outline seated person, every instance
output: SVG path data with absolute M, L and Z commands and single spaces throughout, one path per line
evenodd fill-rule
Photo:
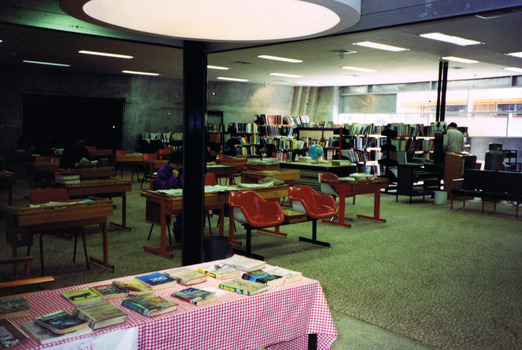
M 94 166 L 89 159 L 90 155 L 88 151 L 85 147 L 85 139 L 82 137 L 75 137 L 73 143 L 66 147 L 65 148 L 61 157 L 60 162 L 60 168 L 65 169 L 69 169 L 86 167 L 90 167 Z
M 156 189 L 172 189 L 183 188 L 183 154 L 180 152 L 172 152 L 168 162 L 163 167 L 158 170 L 155 182 Z M 174 230 L 175 242 L 181 242 L 182 238 L 182 213 L 176 215 L 176 219 L 173 230 Z
M 207 148 L 205 157 L 205 161 L 206 163 L 215 164 L 215 159 L 216 161 L 217 156 L 221 150 L 221 146 L 219 144 L 215 143 L 210 143 Z
M 224 152 L 225 155 L 234 157 L 238 155 L 237 154 L 236 145 L 237 145 L 241 144 L 240 137 L 241 139 L 241 135 L 237 134 L 232 134 L 232 137 L 228 140 L 226 142 L 227 147 L 227 151 Z

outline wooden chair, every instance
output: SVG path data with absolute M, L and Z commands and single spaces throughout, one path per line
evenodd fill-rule
M 0 282 L 0 293 L 3 297 L 7 295 L 12 296 L 11 290 L 15 290 L 19 295 L 39 292 L 32 289 L 37 286 L 41 289 L 48 290 L 50 283 L 55 281 L 54 277 L 50 276 L 36 277 L 31 277 L 31 263 L 34 257 L 30 256 L 26 256 L 22 257 L 17 257 L 4 259 L 0 259 L 0 265 L 13 265 L 13 276 L 11 276 L 12 280 L 3 282 Z M 25 278 L 21 278 L 18 268 L 19 264 L 25 264 Z M 18 293 L 21 290 L 27 288 L 28 292 L 22 294 Z
M 56 188 L 54 189 L 31 190 L 30 195 L 30 204 L 43 204 L 48 203 L 52 201 L 69 201 L 69 196 L 68 192 L 66 188 Z M 45 232 L 41 232 L 39 237 L 40 249 L 40 259 L 42 275 L 44 274 L 43 244 L 43 236 Z M 87 270 L 90 270 L 89 258 L 88 257 L 87 250 L 83 228 L 78 231 L 81 232 L 82 239 Z M 77 240 L 78 236 L 76 231 L 75 234 L 74 247 L 73 258 L 73 262 L 75 262 L 77 246 Z M 29 255 L 31 246 L 29 245 L 27 254 Z

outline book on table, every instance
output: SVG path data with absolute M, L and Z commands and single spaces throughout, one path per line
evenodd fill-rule
M 241 271 L 233 267 L 218 262 L 210 265 L 199 267 L 198 270 L 199 271 L 217 279 L 227 279 L 240 277 Z
M 127 296 L 128 292 L 111 283 L 112 284 L 105 284 L 88 287 L 92 290 L 100 295 L 104 300 L 114 298 Z
M 76 331 L 63 334 L 59 334 L 55 333 L 48 329 L 39 325 L 34 321 L 29 321 L 22 324 L 23 327 L 34 337 L 39 340 L 40 344 L 45 344 L 59 341 L 79 336 L 86 334 L 92 333 L 93 330 L 89 327 L 82 328 Z
M 81 289 L 66 291 L 62 292 L 61 295 L 74 306 L 79 306 L 86 305 L 102 301 L 102 296 L 97 293 L 89 288 L 83 288 Z
M 226 290 L 231 291 L 242 294 L 250 295 L 255 295 L 264 292 L 268 289 L 268 285 L 256 282 L 245 280 L 241 278 L 229 280 L 223 282 L 219 284 L 219 288 Z
M 158 272 L 155 272 L 147 274 L 138 276 L 135 278 L 147 285 L 152 289 L 155 290 L 173 287 L 177 284 L 177 280 L 162 273 Z
M 73 315 L 61 310 L 39 317 L 36 317 L 34 320 L 37 324 L 52 331 L 53 332 L 58 334 L 62 334 L 76 331 L 80 329 L 88 327 L 88 321 L 83 320 Z
M 214 292 L 202 289 L 198 289 L 193 287 L 190 287 L 183 290 L 173 292 L 172 295 L 193 304 L 200 305 L 205 304 L 212 301 L 217 300 L 217 294 Z
M 166 275 L 177 280 L 178 283 L 185 285 L 191 285 L 204 282 L 207 280 L 208 275 L 202 272 L 188 268 L 180 267 L 182 268 L 178 268 L 169 270 L 162 272 Z
M 235 253 L 232 257 L 225 259 L 221 260 L 220 263 L 225 264 L 240 270 L 247 271 L 252 271 L 262 269 L 266 266 L 266 262 L 256 259 L 245 257 Z
M 284 283 L 288 283 L 300 280 L 303 278 L 302 273 L 297 271 L 294 271 L 277 266 L 271 266 L 264 269 L 262 270 L 264 271 L 275 275 L 282 276 L 284 279 Z
M 0 319 L 0 348 L 4 349 L 18 344 L 24 340 L 29 337 L 21 330 L 17 326 L 6 319 Z
M 23 295 L 16 297 L 8 297 L 0 298 L 0 319 L 13 318 L 29 315 L 31 311 L 28 303 Z
M 153 292 L 152 291 L 152 289 L 147 285 L 141 281 L 137 279 L 131 279 L 133 280 L 126 281 L 122 281 L 116 280 L 112 283 L 121 289 L 122 289 L 130 295 L 140 295 Z
M 130 309 L 140 313 L 148 317 L 159 315 L 167 312 L 174 311 L 177 307 L 178 303 L 155 295 L 151 293 L 140 295 L 125 299 L 122 301 L 122 305 Z
M 81 319 L 89 322 L 89 326 L 94 330 L 123 323 L 126 321 L 127 313 L 118 307 L 107 301 L 102 301 L 97 303 L 83 306 L 76 307 L 73 311 L 73 315 Z
M 285 282 L 284 277 L 270 273 L 263 270 L 253 270 L 255 271 L 246 272 L 242 275 L 242 279 L 261 283 L 265 284 L 269 286 L 281 285 Z

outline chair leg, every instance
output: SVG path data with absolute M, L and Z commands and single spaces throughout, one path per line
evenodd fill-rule
M 84 251 L 85 260 L 87 268 L 87 270 L 90 270 L 90 264 L 87 252 L 87 249 L 85 239 L 84 231 L 82 229 L 82 240 Z
M 211 223 L 210 218 L 210 214 L 207 210 L 207 213 L 208 224 L 210 235 L 212 235 Z
M 151 234 L 154 226 L 152 223 L 151 226 L 147 240 L 150 240 Z
M 73 257 L 73 262 L 75 262 L 77 247 L 77 233 L 75 233 L 74 242 Z
M 167 225 L 167 227 L 169 238 L 170 245 L 172 246 L 172 242 L 171 233 L 170 225 Z M 151 240 L 150 239 L 154 225 L 152 223 L 151 226 L 147 240 Z
M 43 238 L 42 240 L 43 234 L 40 234 L 39 240 L 40 246 L 40 255 L 41 271 L 41 275 L 44 276 L 45 276 L 44 267 L 43 248 Z

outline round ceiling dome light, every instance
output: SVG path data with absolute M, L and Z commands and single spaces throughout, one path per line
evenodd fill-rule
M 164 36 L 194 40 L 215 41 L 272 41 L 292 39 L 302 39 L 338 33 L 356 24 L 360 18 L 361 0 L 61 0 L 60 5 L 63 11 L 77 19 L 107 27 L 123 29 Z

